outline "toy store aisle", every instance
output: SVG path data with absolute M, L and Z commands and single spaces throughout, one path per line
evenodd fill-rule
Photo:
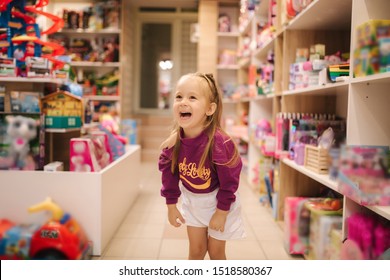
M 113 260 L 124 259 L 128 260 L 132 259 L 136 260 L 149 259 L 154 260 L 187 259 L 188 245 L 185 226 L 174 228 L 167 222 L 167 211 L 164 200 L 160 195 L 160 173 L 157 168 L 157 163 L 142 163 L 141 191 L 136 201 L 114 236 L 101 256 L 93 259 Z M 243 216 L 248 236 L 244 240 L 231 241 L 227 243 L 227 259 L 250 259 L 254 260 L 269 259 L 273 260 L 282 259 L 302 259 L 298 257 L 293 257 L 287 254 L 283 247 L 283 233 L 280 227 L 273 219 L 269 210 L 262 206 L 258 201 L 258 197 L 246 183 L 246 178 L 242 178 L 239 191 L 243 207 Z

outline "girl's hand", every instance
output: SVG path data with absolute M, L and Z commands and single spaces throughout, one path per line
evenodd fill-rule
M 216 211 L 213 215 L 211 219 L 209 224 L 209 228 L 215 230 L 223 232 L 226 221 L 227 216 L 229 212 L 230 211 L 225 211 L 218 209 L 216 209 Z
M 178 227 L 185 223 L 185 221 L 178 209 L 177 210 L 176 204 L 169 204 L 167 205 L 168 209 L 168 217 L 169 223 L 173 226 Z M 177 221 L 179 220 L 180 222 Z

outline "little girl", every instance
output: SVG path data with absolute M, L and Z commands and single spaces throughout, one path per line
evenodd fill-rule
M 173 108 L 175 126 L 170 136 L 162 143 L 162 152 L 159 159 L 159 169 L 162 173 L 162 184 L 161 195 L 165 197 L 168 210 L 168 218 L 171 225 L 178 227 L 182 224 L 186 223 L 189 242 L 189 259 L 203 259 L 208 251 L 210 259 L 226 259 L 225 248 L 227 240 L 243 238 L 245 233 L 241 216 L 241 206 L 236 192 L 238 188 L 242 162 L 234 142 L 221 128 L 222 102 L 222 97 L 212 74 L 191 73 L 181 77 L 177 83 Z M 182 208 L 180 212 L 176 205 L 181 195 Z

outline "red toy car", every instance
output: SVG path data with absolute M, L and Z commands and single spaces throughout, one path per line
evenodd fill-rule
M 30 208 L 29 211 L 32 212 L 43 210 L 51 210 L 53 217 L 42 226 L 33 224 L 29 225 L 24 224 L 20 225 L 16 225 L 7 219 L 0 219 L 0 259 L 50 259 L 67 260 L 90 259 L 92 248 L 83 230 L 79 225 L 76 220 L 71 217 L 68 213 L 64 213 L 60 207 L 49 198 L 47 200 Z

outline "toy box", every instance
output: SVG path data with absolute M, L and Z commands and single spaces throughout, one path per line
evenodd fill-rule
M 70 142 L 70 171 L 79 172 L 93 172 L 100 171 L 101 169 L 96 158 L 94 145 L 91 139 L 85 138 L 72 138 Z
M 311 211 L 310 218 L 310 223 L 309 244 L 307 256 L 308 259 L 327 260 L 331 259 L 331 230 L 336 229 L 341 230 L 342 224 L 342 218 L 339 214 L 336 216 L 331 216 L 324 213 L 318 213 L 314 211 Z
M 46 58 L 40 57 L 27 57 L 25 62 L 26 64 L 27 73 L 27 77 L 46 77 L 51 76 L 52 64 L 52 62 Z
M 39 92 L 29 92 L 11 91 L 10 94 L 11 111 L 13 112 L 30 113 L 39 113 L 40 111 L 40 97 L 41 93 Z
M 379 48 L 376 44 L 372 46 L 365 46 L 354 51 L 354 61 L 353 72 L 356 78 L 357 77 L 365 76 L 374 74 L 379 73 L 380 69 L 380 65 Z
M 330 231 L 330 242 L 328 254 L 330 260 L 339 260 L 341 257 L 342 234 L 342 230 L 341 229 L 333 228 Z
M 332 198 L 313 198 L 304 202 L 304 206 L 310 213 L 310 223 L 309 236 L 308 249 L 305 255 L 307 259 L 313 259 L 326 260 L 330 259 L 330 231 L 333 229 L 341 229 L 342 225 L 342 219 L 341 215 L 343 210 L 342 206 L 343 204 L 342 199 Z
M 369 213 L 359 213 L 357 212 L 348 217 L 347 222 L 348 233 L 347 237 L 349 242 L 354 242 L 360 250 L 362 259 L 382 259 L 381 255 L 385 253 L 390 247 L 390 226 L 387 221 L 379 218 Z
M 376 45 L 378 40 L 378 28 L 386 27 L 390 26 L 390 20 L 373 19 L 365 22 L 358 26 L 356 30 L 357 30 L 357 45 L 358 47 L 362 47 L 372 45 Z
M 128 140 L 128 144 L 137 144 L 137 121 L 133 119 L 123 119 L 121 122 L 121 135 L 127 138 Z
M 306 197 L 286 197 L 284 205 L 284 219 L 285 223 L 284 234 L 284 244 L 286 251 L 290 254 L 303 254 L 306 252 L 308 244 L 308 238 L 309 234 L 308 230 L 309 226 L 309 217 L 304 210 L 304 202 L 309 199 Z
M 17 77 L 16 62 L 14 58 L 9 58 L 1 57 L 0 60 L 0 77 Z
M 110 148 L 108 136 L 105 132 L 101 131 L 92 131 L 88 133 L 94 145 L 95 155 L 99 165 L 101 169 L 105 168 L 108 165 L 113 161 L 113 156 Z
M 338 191 L 353 200 L 362 205 L 373 205 L 390 206 L 390 198 L 389 159 L 390 155 L 388 146 L 344 146 L 341 147 L 340 153 L 338 179 Z

